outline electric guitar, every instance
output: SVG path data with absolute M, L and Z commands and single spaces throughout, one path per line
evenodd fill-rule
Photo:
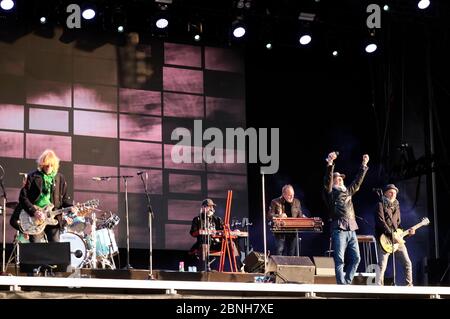
M 391 253 L 397 251 L 399 247 L 399 245 L 404 243 L 403 237 L 409 234 L 409 229 L 405 231 L 399 228 L 394 232 L 400 239 L 401 243 L 395 243 L 393 246 L 390 238 L 384 234 L 381 235 L 379 239 L 382 249 L 387 253 Z M 429 219 L 425 217 L 426 218 L 423 218 L 421 222 L 417 224 L 410 228 L 415 230 L 423 226 L 429 225 L 430 223 Z
M 74 207 L 78 209 L 76 215 L 80 216 L 84 216 L 89 213 L 99 205 L 99 200 L 93 199 L 81 204 L 77 204 L 71 207 L 68 207 L 56 210 L 53 210 L 54 206 L 53 204 L 50 204 L 41 209 L 45 216 L 44 220 L 39 220 L 36 218 L 31 216 L 24 210 L 21 211 L 19 217 L 19 226 L 21 231 L 26 234 L 31 235 L 36 235 L 42 233 L 47 225 L 57 225 L 58 221 L 55 217 L 60 214 L 69 212 Z

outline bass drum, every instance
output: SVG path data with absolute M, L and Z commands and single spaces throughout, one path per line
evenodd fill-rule
M 60 242 L 69 242 L 70 244 L 71 262 L 71 266 L 75 268 L 80 268 L 87 257 L 87 248 L 85 242 L 81 236 L 77 234 L 69 232 L 67 232 L 60 235 Z

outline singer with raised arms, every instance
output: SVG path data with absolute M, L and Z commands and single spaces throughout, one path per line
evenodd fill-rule
M 63 174 L 59 173 L 60 160 L 53 150 L 47 149 L 37 158 L 37 169 L 29 173 L 25 183 L 20 191 L 19 202 L 11 218 L 10 224 L 15 228 L 20 230 L 18 222 L 20 214 L 22 210 L 39 221 L 44 221 L 46 217 L 44 212 L 44 208 L 54 206 L 53 211 L 65 207 L 72 207 L 73 203 L 67 193 L 67 183 Z M 30 235 L 29 238 L 31 242 L 59 242 L 60 237 L 60 233 L 66 222 L 61 215 L 57 215 L 58 225 L 46 225 L 43 232 L 38 234 Z M 74 206 L 71 211 L 75 213 L 78 211 Z
M 355 216 L 355 212 L 351 197 L 359 190 L 368 169 L 369 156 L 365 153 L 362 158 L 362 162 L 358 173 L 352 183 L 346 188 L 344 181 L 345 175 L 334 171 L 335 166 L 334 161 L 338 157 L 338 152 L 330 152 L 326 159 L 327 166 L 324 181 L 324 195 L 329 211 L 331 219 L 331 238 L 337 284 L 351 284 L 355 273 L 360 262 L 360 255 L 356 232 L 358 228 Z M 348 264 L 345 263 L 345 258 L 346 252 L 348 255 Z

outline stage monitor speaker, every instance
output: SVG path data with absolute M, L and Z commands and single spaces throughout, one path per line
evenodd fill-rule
M 259 252 L 252 251 L 249 254 L 243 261 L 244 265 L 244 271 L 248 273 L 264 273 L 264 254 Z
M 335 276 L 335 268 L 334 259 L 331 257 L 326 257 L 314 256 L 313 259 L 316 269 L 316 275 L 319 276 Z
M 275 274 L 275 283 L 314 283 L 315 267 L 310 258 L 305 256 L 271 256 L 269 260 L 268 267 L 267 271 Z
M 51 242 L 49 243 L 23 243 L 19 244 L 20 258 L 20 271 L 26 273 L 32 273 L 40 270 L 42 271 L 51 269 L 52 272 L 65 272 L 71 261 L 70 244 L 69 242 Z

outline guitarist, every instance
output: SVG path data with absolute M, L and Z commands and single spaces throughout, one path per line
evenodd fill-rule
M 413 286 L 412 271 L 412 264 L 408 254 L 407 248 L 403 239 L 399 237 L 396 231 L 400 226 L 401 219 L 400 206 L 398 200 L 396 199 L 399 189 L 393 184 L 387 184 L 383 190 L 383 195 L 381 197 L 377 207 L 376 229 L 376 233 L 378 240 L 379 262 L 380 274 L 376 281 L 377 285 L 384 285 L 384 275 L 390 254 L 383 250 L 379 240 L 381 235 L 383 234 L 392 240 L 393 236 L 394 243 L 399 243 L 399 248 L 395 253 L 395 257 L 399 257 L 405 272 L 407 286 Z M 413 229 L 409 229 L 409 235 L 415 235 L 415 230 Z
M 54 204 L 54 209 L 73 206 L 67 193 L 67 183 L 63 175 L 58 172 L 60 160 L 53 150 L 47 149 L 37 159 L 38 169 L 28 174 L 26 181 L 20 192 L 19 198 L 19 202 L 11 218 L 10 223 L 14 228 L 20 230 L 18 223 L 20 213 L 23 209 L 31 216 L 41 220 L 45 220 L 45 216 L 41 209 L 50 204 Z M 61 215 L 55 216 L 60 223 L 57 225 L 47 225 L 43 233 L 35 235 L 30 235 L 30 242 L 59 242 L 60 231 L 63 227 L 65 222 Z M 76 212 L 76 207 L 71 210 Z

